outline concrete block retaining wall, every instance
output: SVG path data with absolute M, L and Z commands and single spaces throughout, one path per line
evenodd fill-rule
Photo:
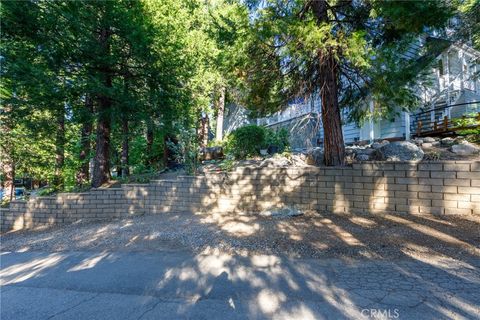
M 163 180 L 153 181 L 148 184 L 129 184 L 117 189 L 94 189 L 87 193 L 61 194 L 54 197 L 39 197 L 26 201 L 13 201 L 9 208 L 0 209 L 1 227 L 2 231 L 35 227 L 41 225 L 55 225 L 74 222 L 80 220 L 104 220 L 142 214 L 157 214 L 165 212 L 189 212 L 257 213 L 273 207 L 294 206 L 298 208 L 340 213 L 360 214 L 365 213 L 428 214 L 480 214 L 480 161 L 412 162 L 372 162 L 355 164 L 351 167 L 265 168 L 240 168 L 231 173 L 192 177 L 180 177 L 176 180 Z

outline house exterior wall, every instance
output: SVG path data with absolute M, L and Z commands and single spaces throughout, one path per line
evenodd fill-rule
M 250 118 L 248 110 L 238 105 L 232 104 L 227 106 L 225 111 L 224 118 L 223 128 L 224 136 L 225 137 L 234 130 L 238 128 L 246 125 L 251 124 L 256 122 L 255 120 Z
M 480 79 L 474 79 L 473 75 L 480 70 L 478 63 L 480 59 L 480 53 L 468 47 L 457 45 L 452 45 L 437 57 L 430 74 L 430 86 L 424 86 L 418 85 L 418 93 L 422 100 L 422 104 L 429 108 L 433 108 L 461 103 L 468 103 L 480 101 Z M 314 142 L 323 140 L 323 127 L 316 125 L 315 138 L 308 136 L 302 144 L 301 139 L 308 127 L 303 125 L 309 114 L 320 114 L 320 102 L 317 95 L 311 99 L 303 101 L 296 101 L 285 108 L 269 117 L 257 119 L 256 124 L 278 128 L 283 127 L 288 128 L 293 136 L 291 143 L 296 147 L 307 147 L 316 146 Z M 353 123 L 347 123 L 343 125 L 344 141 L 348 143 L 381 139 L 390 139 L 407 138 L 410 130 L 407 126 L 408 118 L 403 111 L 399 109 L 396 116 L 392 119 L 385 119 L 371 123 L 367 122 L 360 127 Z M 450 118 L 460 117 L 465 114 L 480 111 L 480 105 L 474 105 L 454 107 L 436 112 L 433 117 L 440 122 L 446 114 Z M 406 52 L 405 56 L 413 59 L 417 57 L 426 39 L 422 38 Z M 302 129 L 295 133 L 296 129 Z

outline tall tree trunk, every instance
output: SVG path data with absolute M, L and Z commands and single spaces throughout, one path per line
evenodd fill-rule
M 128 176 L 129 174 L 129 122 L 126 116 L 122 120 L 122 141 L 121 162 L 121 171 L 122 175 L 120 175 L 124 178 Z
M 197 131 L 197 134 L 200 147 L 204 148 L 207 147 L 208 143 L 209 123 L 209 118 L 207 114 L 206 113 L 202 113 L 202 115 L 200 119 L 200 124 Z
M 55 188 L 58 190 L 62 190 L 64 186 L 64 180 L 63 173 L 65 158 L 65 109 L 62 105 L 62 109 L 59 108 L 56 121 L 57 123 L 57 127 L 55 143 L 55 166 L 54 179 L 53 183 Z
M 96 138 L 96 152 L 94 160 L 94 165 L 92 181 L 92 187 L 99 187 L 110 179 L 110 142 L 111 120 L 111 112 L 112 102 L 109 96 L 103 92 L 98 95 L 98 116 Z M 107 90 L 112 87 L 112 75 L 110 65 L 102 65 L 96 68 L 100 75 L 103 86 Z M 108 56 L 110 52 L 108 41 L 111 34 L 110 28 L 106 27 L 100 31 L 99 44 L 102 48 L 106 56 Z
M 319 65 L 319 77 L 318 84 L 320 91 L 322 118 L 324 133 L 324 160 L 326 166 L 344 165 L 345 161 L 345 148 L 344 144 L 341 120 L 341 112 L 338 100 L 338 86 L 339 70 L 338 61 L 333 51 L 333 48 L 327 48 L 319 51 L 318 55 Z M 309 2 L 318 24 L 320 24 L 328 21 L 328 3 L 324 0 L 317 0 Z
M 216 130 L 216 134 L 215 139 L 220 142 L 223 138 L 223 126 L 224 120 L 225 100 L 225 88 L 226 87 L 222 86 L 220 88 L 220 92 L 219 97 L 217 101 L 217 109 Z
M 3 200 L 8 201 L 12 201 L 14 197 L 15 189 L 14 185 L 15 171 L 15 165 L 13 159 L 11 159 L 11 157 L 7 155 L 8 156 L 2 157 L 2 169 L 4 176 L 4 190 L 3 199 L 0 200 Z
M 320 80 L 320 89 L 322 120 L 324 131 L 324 159 L 325 165 L 329 166 L 344 165 L 345 161 L 345 150 L 341 120 L 341 112 L 338 100 L 338 68 L 336 59 L 330 51 L 319 56 L 320 62 L 320 73 L 322 77 Z
M 111 102 L 108 97 L 103 96 L 99 100 L 99 112 L 96 135 L 96 152 L 94 160 L 94 165 L 92 181 L 92 187 L 99 187 L 110 179 L 110 137 L 111 125 L 110 114 Z M 111 84 L 111 78 L 110 80 L 110 86 Z
M 82 122 L 81 137 L 81 148 L 79 156 L 79 159 L 81 163 L 79 170 L 76 177 L 76 184 L 79 186 L 83 186 L 88 182 L 89 178 L 89 157 L 91 149 L 90 136 L 93 130 L 92 118 L 91 117 L 93 113 L 93 100 L 88 94 L 85 99 L 85 110 L 87 114 L 84 118 Z
M 15 164 L 12 154 L 14 145 L 11 136 L 11 132 L 14 125 L 13 122 L 15 118 L 12 114 L 12 106 L 6 103 L 0 113 L 0 169 L 2 172 L 4 177 L 4 181 L 3 185 L 4 189 L 3 199 L 0 200 L 9 201 L 13 200 L 14 192 Z
M 147 125 L 146 135 L 147 149 L 147 165 L 151 167 L 152 165 L 153 167 L 154 158 L 153 153 L 154 133 L 154 125 L 152 120 L 151 119 L 147 119 L 146 125 Z

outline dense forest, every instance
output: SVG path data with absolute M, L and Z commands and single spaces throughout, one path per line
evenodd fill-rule
M 402 53 L 419 35 L 430 32 L 442 33 L 454 17 L 461 22 L 449 27 L 455 29 L 448 36 L 454 41 L 473 41 L 473 45 L 480 48 L 479 5 L 475 0 L 442 1 L 310 0 L 221 0 L 9 1 L 1 2 L 1 81 L 0 146 L 1 178 L 5 189 L 11 188 L 15 177 L 29 177 L 37 181 L 45 181 L 55 190 L 81 190 L 90 186 L 98 187 L 111 179 L 112 172 L 121 177 L 160 170 L 167 165 L 170 143 L 181 147 L 183 153 L 195 152 L 206 141 L 201 119 L 210 118 L 209 125 L 219 143 L 222 139 L 222 119 L 226 104 L 233 103 L 245 106 L 256 116 L 276 112 L 296 96 L 320 95 L 321 103 L 326 165 L 343 165 L 344 147 L 341 126 L 343 112 L 350 121 L 362 121 L 373 116 L 385 116 L 398 106 L 407 109 L 416 107 L 413 83 L 429 62 L 432 48 L 426 47 L 421 59 L 406 61 Z M 365 106 L 366 96 L 374 96 L 382 107 L 372 115 Z

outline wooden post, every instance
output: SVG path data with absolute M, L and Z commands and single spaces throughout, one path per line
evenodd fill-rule
M 422 121 L 418 121 L 417 126 L 417 136 L 420 136 L 422 129 Z
M 444 132 L 445 131 L 449 130 L 448 129 L 448 116 L 444 116 L 443 125 Z
M 434 130 L 435 132 L 438 128 L 437 120 L 436 122 L 435 120 L 433 127 L 434 127 Z

